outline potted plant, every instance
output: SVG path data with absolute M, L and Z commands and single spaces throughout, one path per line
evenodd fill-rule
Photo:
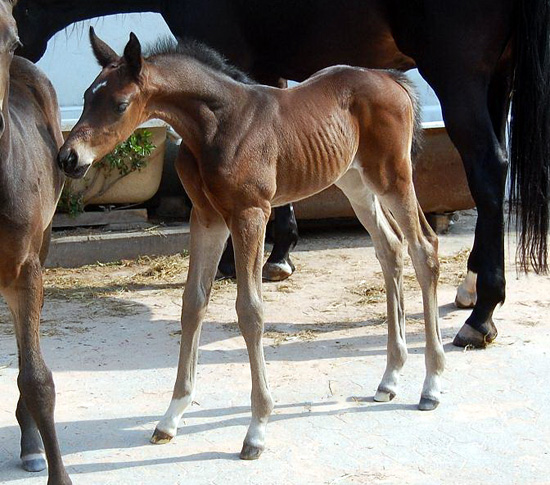
M 92 166 L 84 178 L 76 180 L 68 178 L 57 209 L 74 217 L 83 212 L 86 206 L 92 204 L 135 204 L 143 202 L 149 199 L 155 194 L 159 187 L 162 171 L 166 134 L 166 126 L 155 123 L 147 127 L 138 129 L 124 142 L 120 144 L 108 155 Z

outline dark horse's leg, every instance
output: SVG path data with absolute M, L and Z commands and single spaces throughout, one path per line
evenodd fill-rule
M 471 315 L 455 338 L 454 345 L 482 347 L 496 338 L 497 330 L 492 319 L 494 308 L 505 299 L 503 206 L 507 166 L 507 160 L 501 141 L 501 128 L 495 129 L 495 112 L 504 112 L 504 107 L 495 108 L 496 101 L 489 102 L 490 80 L 486 74 L 469 70 L 465 62 L 461 64 L 459 55 L 452 60 L 453 65 L 443 70 L 441 64 L 433 71 L 430 66 L 421 70 L 438 95 L 442 106 L 444 119 L 450 136 L 462 157 L 470 189 L 478 210 L 474 244 L 468 263 L 469 277 L 476 281 L 477 299 Z M 442 72 L 446 74 L 446 78 L 442 79 Z
M 297 224 L 292 204 L 274 208 L 274 219 L 272 222 L 273 239 L 274 245 L 270 255 L 263 268 L 262 275 L 263 279 L 269 281 L 280 281 L 286 279 L 294 272 L 295 268 L 290 258 L 289 251 L 296 246 L 298 239 L 298 235 Z
M 487 86 L 481 79 L 474 80 L 467 86 L 463 85 L 459 96 L 442 96 L 442 103 L 446 124 L 450 135 L 462 156 L 470 189 L 478 210 L 478 217 L 475 233 L 475 240 L 468 263 L 470 277 L 476 278 L 477 299 L 471 315 L 455 338 L 454 345 L 482 347 L 496 338 L 497 330 L 491 317 L 496 306 L 504 301 L 505 296 L 503 207 L 507 165 L 505 153 L 495 132 L 490 116 L 487 98 Z
M 512 73 L 511 50 L 509 47 L 500 63 L 498 70 L 495 72 L 488 89 L 488 106 L 495 133 L 503 151 L 506 151 L 506 130 L 507 120 L 510 104 L 510 94 L 512 87 Z M 455 303 L 458 308 L 474 308 L 477 300 L 476 282 L 477 278 L 476 269 L 481 264 L 474 258 L 479 257 L 479 251 L 472 251 L 468 263 L 468 273 L 465 279 L 458 288 Z M 455 341 L 455 345 L 461 345 L 461 337 L 457 337 Z

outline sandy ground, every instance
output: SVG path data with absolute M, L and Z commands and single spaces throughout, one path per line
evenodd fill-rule
M 73 270 L 47 270 L 47 300 L 43 315 L 43 351 L 54 374 L 57 390 L 56 420 L 64 460 L 75 484 L 347 484 L 374 483 L 550 483 L 550 423 L 548 379 L 550 372 L 550 277 L 533 276 L 517 278 L 513 265 L 508 263 L 508 299 L 494 319 L 500 332 L 497 342 L 485 350 L 459 350 L 450 343 L 469 312 L 454 308 L 455 286 L 465 271 L 465 259 L 472 240 L 473 214 L 466 214 L 440 241 L 442 272 L 439 294 L 442 334 L 448 358 L 441 406 L 433 412 L 416 411 L 424 374 L 423 331 L 420 294 L 409 262 L 405 279 L 409 353 L 400 394 L 391 403 L 376 403 L 371 400 L 385 366 L 385 306 L 382 279 L 370 240 L 359 228 L 307 231 L 293 255 L 298 272 L 288 281 L 263 285 L 266 308 L 265 349 L 271 388 L 276 405 L 268 430 L 267 448 L 259 462 L 244 462 L 237 459 L 249 420 L 250 379 L 244 342 L 236 327 L 234 282 L 217 282 L 202 332 L 196 401 L 181 422 L 178 437 L 166 445 L 154 446 L 147 443 L 156 423 L 169 404 L 178 354 L 181 289 L 185 279 L 186 257 L 163 258 Z M 19 467 L 19 432 L 15 418 L 17 361 L 11 319 L 2 303 L 0 319 L 0 482 L 13 484 L 46 484 L 46 473 L 28 474 Z

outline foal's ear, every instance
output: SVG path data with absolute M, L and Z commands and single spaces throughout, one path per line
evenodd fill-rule
M 94 54 L 98 62 L 103 68 L 111 64 L 116 61 L 119 57 L 110 47 L 95 34 L 94 28 L 90 25 L 89 35 L 92 48 Z
M 131 31 L 129 40 L 125 48 L 124 53 L 124 58 L 131 74 L 138 79 L 141 72 L 142 64 L 142 55 L 141 46 L 139 41 L 135 34 Z

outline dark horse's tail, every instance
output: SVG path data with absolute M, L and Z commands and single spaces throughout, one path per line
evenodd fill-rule
M 510 137 L 511 190 L 510 197 L 511 211 L 517 216 L 516 223 L 520 231 L 518 258 L 521 269 L 527 271 L 530 264 L 536 272 L 548 272 L 548 259 L 547 234 L 549 226 L 550 138 L 550 0 L 522 0 L 517 2 L 517 28 L 515 36 L 516 61 L 511 114 Z

